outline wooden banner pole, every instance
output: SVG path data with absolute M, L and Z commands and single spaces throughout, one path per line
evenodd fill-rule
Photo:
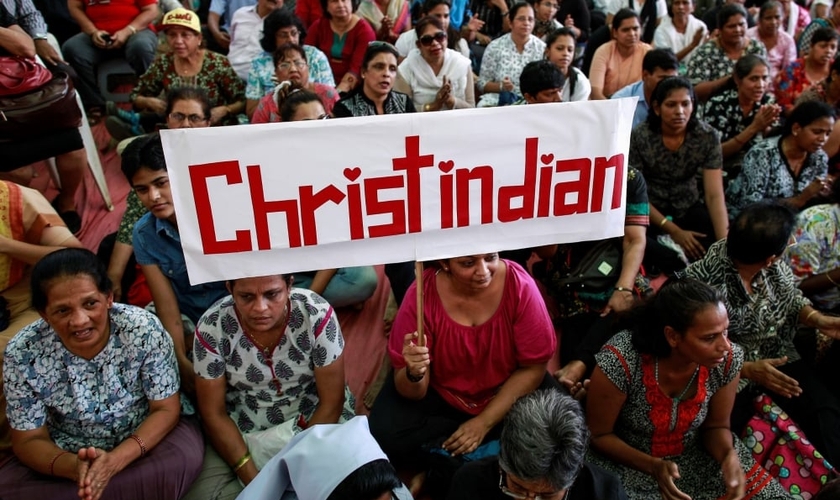
M 423 305 L 424 301 L 423 292 L 424 288 L 423 283 L 423 262 L 415 262 L 416 293 L 417 309 L 417 345 L 422 346 L 426 346 L 423 324 L 424 312 Z

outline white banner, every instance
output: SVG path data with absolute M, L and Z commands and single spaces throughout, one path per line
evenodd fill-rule
M 162 136 L 180 234 L 191 283 L 310 270 L 440 258 L 566 242 L 600 239 L 623 235 L 627 158 L 635 98 L 611 101 L 561 103 L 260 125 L 162 131 Z

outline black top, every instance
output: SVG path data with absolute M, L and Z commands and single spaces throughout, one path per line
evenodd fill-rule
M 377 114 L 375 104 L 364 93 L 363 89 L 360 88 L 349 96 L 342 99 L 334 105 L 332 112 L 334 117 L 337 118 L 349 117 L 370 116 Z M 412 100 L 405 94 L 395 91 L 391 91 L 383 104 L 384 114 L 389 114 L 412 113 L 416 111 Z
M 499 489 L 499 475 L 498 457 L 489 457 L 478 461 L 470 462 L 461 467 L 454 477 L 446 500 L 511 500 Z M 626 494 L 617 476 L 593 464 L 585 463 L 583 467 L 564 500 L 627 500 Z

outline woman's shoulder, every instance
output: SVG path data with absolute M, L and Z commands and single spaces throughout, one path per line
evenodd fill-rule
M 766 49 L 762 42 L 755 39 L 750 38 L 747 45 L 746 52 L 750 54 L 766 54 Z
M 290 292 L 290 300 L 294 309 L 298 309 L 310 316 L 322 316 L 329 312 L 332 307 L 327 300 L 320 295 L 308 289 L 293 287 Z
M 7 356 L 13 356 L 25 353 L 30 352 L 34 355 L 42 354 L 40 349 L 36 346 L 46 341 L 51 341 L 56 335 L 46 321 L 42 319 L 38 320 L 24 327 L 14 335 L 7 345 L 5 352 Z
M 603 44 L 599 47 L 596 50 L 593 57 L 598 57 L 600 53 L 603 57 L 606 53 L 607 56 L 612 53 L 616 45 L 615 39 Z
M 132 339 L 143 339 L 149 337 L 164 335 L 168 335 L 163 328 L 161 323 L 157 316 L 146 310 L 133 305 L 118 303 L 114 303 L 109 312 L 109 316 L 117 333 L 122 336 Z
M 205 59 L 212 63 L 217 64 L 230 66 L 229 60 L 226 56 L 222 55 L 210 50 L 205 50 Z

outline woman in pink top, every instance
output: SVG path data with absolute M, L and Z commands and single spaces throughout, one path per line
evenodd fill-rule
M 594 54 L 589 76 L 592 89 L 591 100 L 600 100 L 609 98 L 614 92 L 630 84 L 641 80 L 642 72 L 642 61 L 646 53 L 651 50 L 651 46 L 640 41 L 640 24 L 639 15 L 631 9 L 625 8 L 618 11 L 612 19 L 612 32 L 613 40 L 599 47 Z
M 463 458 L 496 453 L 487 443 L 498 438 L 502 420 L 516 400 L 540 387 L 559 387 L 546 372 L 546 364 L 556 350 L 555 333 L 543 300 L 531 276 L 515 262 L 499 259 L 497 252 L 447 259 L 424 271 L 424 304 L 423 313 L 425 345 L 419 345 L 417 333 L 416 283 L 409 288 L 392 328 L 389 344 L 389 352 L 394 371 L 377 398 L 370 419 L 371 431 L 392 461 L 420 464 L 428 471 L 426 485 L 430 493 L 445 491 L 452 474 L 461 465 Z
M 769 92 L 773 93 L 773 84 L 778 73 L 797 58 L 796 42 L 791 35 L 782 30 L 781 23 L 783 15 L 783 8 L 780 2 L 772 0 L 762 4 L 759 13 L 759 21 L 758 25 L 747 30 L 747 36 L 764 44 L 767 51 L 767 60 L 769 64 Z

